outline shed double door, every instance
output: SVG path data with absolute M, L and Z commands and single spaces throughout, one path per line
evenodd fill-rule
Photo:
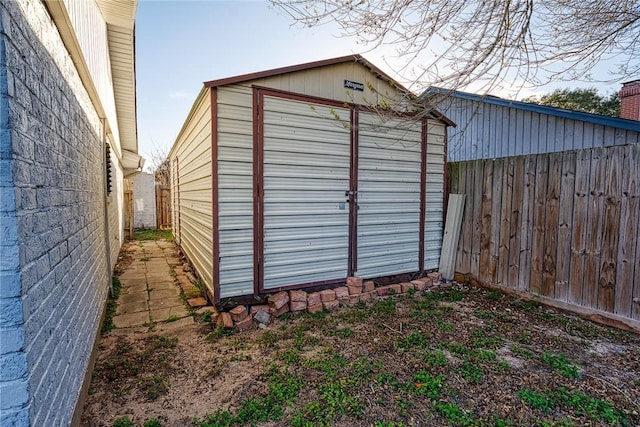
M 419 270 L 421 133 L 421 124 L 404 120 L 382 120 L 379 116 L 339 104 L 328 104 L 263 92 L 259 94 L 257 158 L 256 231 L 259 292 L 308 285 L 342 283 L 349 274 L 357 274 L 363 277 L 375 277 Z

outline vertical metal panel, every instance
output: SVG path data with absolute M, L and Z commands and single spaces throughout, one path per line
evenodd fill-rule
M 350 111 L 346 109 L 265 96 L 263 121 L 264 249 L 263 270 L 264 290 L 304 283 L 327 281 L 345 278 L 347 274 L 349 218 L 348 206 L 345 202 L 345 191 L 349 189 L 350 165 Z
M 171 187 L 172 209 L 171 215 L 172 221 L 172 233 L 174 237 L 174 240 L 179 246 L 180 242 L 180 224 L 179 217 L 180 219 L 179 208 L 180 210 L 179 197 L 180 192 L 179 183 L 179 159 L 176 155 L 171 161 Z
M 458 125 L 450 130 L 448 158 L 450 162 L 507 157 L 517 155 L 539 154 L 586 148 L 633 144 L 638 142 L 640 133 L 601 125 L 595 125 L 587 121 L 568 118 L 543 113 L 526 111 L 523 109 L 452 97 L 443 101 L 437 108 Z M 583 133 L 578 131 L 578 127 L 584 127 Z
M 383 117 L 373 113 L 360 112 L 359 118 L 358 173 L 358 269 L 357 274 L 363 277 L 376 277 L 418 271 L 420 215 L 421 128 L 421 121 Z
M 438 269 L 441 248 L 443 228 L 443 209 L 445 154 L 445 136 L 446 128 L 444 124 L 438 121 L 432 120 L 428 121 L 427 150 L 427 171 L 425 235 L 425 252 L 424 256 L 425 262 L 424 269 Z
M 198 99 L 172 151 L 172 159 L 178 158 L 178 166 L 176 172 L 177 187 L 179 228 L 178 233 L 181 247 L 208 288 L 213 292 L 212 261 L 213 254 L 212 239 L 211 163 L 211 112 L 208 91 L 204 91 Z
M 218 100 L 217 110 L 218 122 L 218 157 L 217 161 L 218 175 L 220 272 L 220 297 L 224 297 L 252 294 L 254 289 L 253 224 L 253 112 L 252 89 L 248 86 L 234 85 L 219 87 L 217 96 Z

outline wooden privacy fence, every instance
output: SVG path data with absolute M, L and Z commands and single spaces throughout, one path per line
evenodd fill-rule
M 156 216 L 157 228 L 160 229 L 171 228 L 171 195 L 170 186 L 156 185 L 155 189 L 156 203 Z
M 134 226 L 133 191 L 133 181 L 129 179 L 124 179 L 124 198 L 123 202 L 124 222 L 124 231 L 126 240 L 133 240 Z
M 627 145 L 449 164 L 451 193 L 466 193 L 466 203 L 457 253 L 456 272 L 470 275 L 484 283 L 542 296 L 568 304 L 609 313 L 640 321 L 640 189 L 640 145 Z

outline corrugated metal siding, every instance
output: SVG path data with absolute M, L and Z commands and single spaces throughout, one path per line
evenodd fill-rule
M 419 267 L 420 200 L 421 176 L 421 121 L 416 121 L 385 118 L 376 114 L 360 112 L 359 116 L 358 181 L 358 191 L 357 274 L 366 278 L 418 271 Z
M 458 125 L 450 129 L 448 143 L 449 147 L 448 160 L 452 162 L 554 152 L 569 150 L 640 143 L 640 134 L 634 131 L 619 129 L 568 118 L 485 103 L 477 101 L 451 97 L 438 105 L 438 109 Z
M 181 248 L 194 265 L 199 275 L 213 293 L 213 274 L 212 209 L 211 145 L 211 117 L 210 100 L 207 93 L 199 98 L 198 103 L 171 153 L 172 161 L 177 157 L 178 163 L 176 178 L 179 183 L 175 192 L 179 202 L 177 214 L 180 225 L 178 232 Z
M 179 209 L 180 209 L 179 202 L 179 196 L 180 192 L 179 183 L 179 159 L 175 157 L 170 160 L 171 170 L 171 186 L 172 208 L 172 212 L 171 216 L 172 220 L 172 233 L 176 244 L 180 245 L 180 232 Z
M 218 104 L 217 108 L 218 120 L 218 154 L 219 202 L 220 294 L 221 298 L 240 295 L 252 294 L 254 287 L 253 228 L 253 106 L 251 87 L 236 85 L 218 88 Z
M 349 209 L 345 201 L 345 191 L 349 189 L 350 163 L 350 110 L 287 100 L 265 96 L 264 107 L 264 289 L 271 289 L 281 286 L 345 278 L 347 274 Z
M 424 257 L 425 262 L 424 267 L 427 270 L 438 268 L 442 242 L 443 224 L 444 173 L 445 157 L 445 134 L 447 129 L 443 123 L 433 120 L 429 120 L 427 128 L 427 163 L 426 186 L 425 244 Z

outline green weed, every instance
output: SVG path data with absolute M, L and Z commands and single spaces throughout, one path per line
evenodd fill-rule
M 277 367 L 272 367 L 264 376 L 269 388 L 268 395 L 252 399 L 243 400 L 235 415 L 226 410 L 218 409 L 215 413 L 205 415 L 204 419 L 194 418 L 193 424 L 200 427 L 211 427 L 241 425 L 254 425 L 260 422 L 276 421 L 281 420 L 284 414 L 284 407 L 290 405 L 296 398 L 303 386 L 304 382 L 300 377 L 294 375 L 287 371 L 281 372 Z
M 257 340 L 259 345 L 264 348 L 273 348 L 277 347 L 278 339 L 278 335 L 270 330 L 266 330 L 268 331 L 263 332 Z
M 115 316 L 117 307 L 117 301 L 120 295 L 121 289 L 121 283 L 118 277 L 113 277 L 112 282 L 113 294 L 110 294 L 107 304 L 105 318 L 102 327 L 102 333 L 105 333 L 115 329 L 115 325 L 113 322 L 113 317 Z
M 517 396 L 524 402 L 530 406 L 535 409 L 540 410 L 546 413 L 550 412 L 555 406 L 555 400 L 542 393 L 537 393 L 527 388 L 517 391 Z
M 409 335 L 399 342 L 399 346 L 406 349 L 415 348 L 422 348 L 420 349 L 426 348 L 429 344 L 428 340 L 424 338 L 421 332 L 413 332 L 409 334 Z
M 161 427 L 162 425 L 161 421 L 159 419 L 155 418 L 147 421 L 143 424 L 143 427 Z
M 485 298 L 491 301 L 498 301 L 501 299 L 502 295 L 502 293 L 498 290 L 496 289 L 494 289 L 492 290 L 486 294 Z
M 131 420 L 128 416 L 124 416 L 114 420 L 113 425 L 113 427 L 131 427 L 133 426 L 133 422 Z
M 222 325 L 218 325 L 215 330 L 208 334 L 205 338 L 209 343 L 215 343 L 222 338 L 231 336 L 235 334 L 235 330 L 226 328 Z
M 148 400 L 155 400 L 162 395 L 165 395 L 169 390 L 169 385 L 168 381 L 163 378 L 159 376 L 148 376 L 141 379 L 138 384 L 139 389 L 143 392 Z
M 176 321 L 182 318 L 178 315 L 172 314 L 164 320 L 163 319 L 163 323 L 168 323 Z
M 523 357 L 527 359 L 531 359 L 535 358 L 535 352 L 532 351 L 528 349 L 520 347 L 519 346 L 515 344 L 511 346 L 511 351 L 517 355 Z
M 391 298 L 387 298 L 387 299 L 379 301 L 373 304 L 370 309 L 372 314 L 374 314 L 380 317 L 390 317 L 394 315 L 396 311 L 396 304 L 395 300 Z
M 477 384 L 482 381 L 482 369 L 476 365 L 471 363 L 465 360 L 462 365 L 458 370 L 463 377 L 467 380 Z
M 425 351 L 423 360 L 429 369 L 430 368 L 446 366 L 447 364 L 447 360 L 446 356 L 443 352 L 439 351 Z
M 415 375 L 411 390 L 417 395 L 422 395 L 432 399 L 438 399 L 446 377 L 443 375 L 439 375 L 434 377 L 429 373 L 425 371 L 422 371 Z
M 469 426 L 473 424 L 473 418 L 471 418 L 467 412 L 462 410 L 459 406 L 453 403 L 439 401 L 435 404 L 435 408 L 437 412 L 444 416 L 449 422 L 463 426 Z
M 543 392 L 537 393 L 527 389 L 520 390 L 517 393 L 521 400 L 533 408 L 548 413 L 554 408 L 558 406 L 562 406 L 572 409 L 575 416 L 585 416 L 591 420 L 599 424 L 604 423 L 611 425 L 627 425 L 627 420 L 624 412 L 614 407 L 612 403 L 590 397 L 582 392 L 574 392 L 570 391 L 564 387 L 559 387 L 554 390 L 548 390 Z
M 580 379 L 581 375 L 578 369 L 578 367 L 569 362 L 563 354 L 555 355 L 548 351 L 547 351 L 539 358 L 542 362 L 557 370 L 561 375 L 567 378 L 576 379 Z

